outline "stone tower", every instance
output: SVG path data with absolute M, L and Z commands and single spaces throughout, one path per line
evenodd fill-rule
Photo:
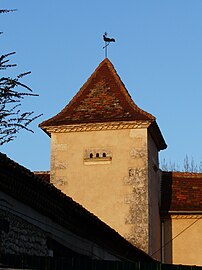
M 140 109 L 133 101 L 110 61 L 106 57 L 87 81 L 64 109 L 54 117 L 41 123 L 40 127 L 51 137 L 51 182 L 65 193 L 113 228 L 133 244 L 151 255 L 160 247 L 159 187 L 159 169 L 158 152 L 167 147 L 154 116 Z

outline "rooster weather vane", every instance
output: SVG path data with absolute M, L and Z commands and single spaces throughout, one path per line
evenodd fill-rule
M 115 42 L 115 40 L 116 39 L 107 37 L 107 32 L 105 32 L 103 36 L 103 39 L 105 43 L 105 46 L 102 48 L 105 49 L 105 58 L 107 58 L 107 48 L 110 44 L 111 42 Z

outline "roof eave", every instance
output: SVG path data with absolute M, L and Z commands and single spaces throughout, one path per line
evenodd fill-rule
M 42 123 L 37 126 L 42 129 L 49 137 L 51 137 L 51 133 L 47 131 L 47 129 L 48 127 L 42 125 Z
M 148 129 L 159 151 L 162 150 L 166 149 L 167 147 L 167 145 L 165 141 L 158 125 L 156 121 L 152 121 L 154 122 L 151 122 L 151 124 Z

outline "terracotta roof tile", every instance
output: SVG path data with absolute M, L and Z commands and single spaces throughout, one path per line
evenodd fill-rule
M 162 196 L 161 210 L 164 211 L 202 211 L 202 173 L 196 173 L 174 172 L 163 172 L 162 175 L 161 198 Z
M 50 119 L 45 121 L 40 124 L 40 127 L 49 126 L 67 125 L 70 124 L 102 122 L 119 121 L 146 120 L 155 120 L 155 117 L 148 113 L 142 110 L 134 103 L 112 64 L 107 58 L 105 58 L 84 85 L 66 107 L 58 114 Z
M 50 183 L 50 171 L 34 171 L 35 172 L 33 172 L 35 176 L 36 174 L 36 176 L 41 178 L 43 180 Z

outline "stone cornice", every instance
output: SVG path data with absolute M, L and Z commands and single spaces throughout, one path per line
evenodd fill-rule
M 51 126 L 43 126 L 42 129 L 49 135 L 52 133 L 59 133 L 78 132 L 96 131 L 103 130 L 118 130 L 125 129 L 144 128 L 148 128 L 151 123 L 151 121 L 143 121 L 137 120 L 139 121 L 115 122 L 95 123 L 91 123 L 79 124 L 71 125 Z
M 174 219 L 202 219 L 202 211 L 169 211 L 166 213 L 161 213 L 161 217 L 164 219 L 171 219 L 169 218 Z
M 199 215 L 195 214 L 189 214 L 191 215 L 187 214 L 188 215 L 184 214 L 180 214 L 178 215 L 171 215 L 171 219 L 202 219 L 202 214 L 197 214 Z

